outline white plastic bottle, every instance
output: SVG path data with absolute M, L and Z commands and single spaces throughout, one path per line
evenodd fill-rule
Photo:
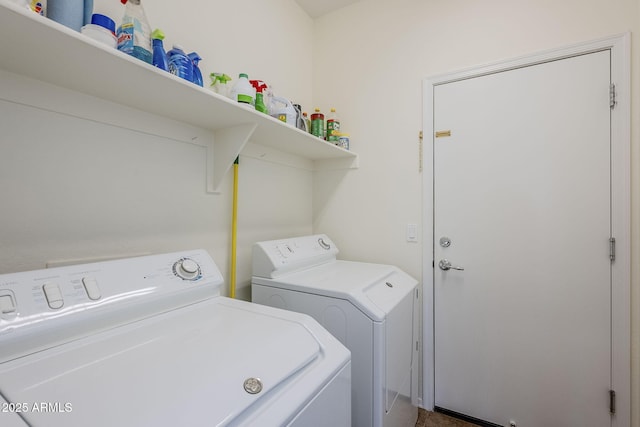
M 270 114 L 271 116 L 280 120 L 294 127 L 298 126 L 297 125 L 297 114 L 296 110 L 293 105 L 288 99 L 280 97 L 273 97 L 271 101 Z
M 248 75 L 244 73 L 240 73 L 238 81 L 234 85 L 231 92 L 232 96 L 232 99 L 243 105 L 254 109 L 255 101 L 255 89 L 251 83 L 249 82 Z

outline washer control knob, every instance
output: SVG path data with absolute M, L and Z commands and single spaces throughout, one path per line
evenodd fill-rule
M 331 247 L 331 245 L 326 243 L 322 237 L 320 237 L 319 239 L 318 237 L 318 242 L 322 249 L 327 250 L 329 250 Z
M 195 280 L 199 277 L 201 272 L 200 267 L 196 262 L 191 259 L 187 258 L 183 258 L 175 263 L 173 267 L 174 273 L 179 277 L 184 280 Z

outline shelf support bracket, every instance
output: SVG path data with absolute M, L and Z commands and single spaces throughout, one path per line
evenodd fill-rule
M 257 127 L 257 123 L 248 123 L 235 126 L 223 128 L 217 130 L 213 132 L 213 141 L 207 145 L 207 192 L 216 194 L 220 193 L 219 188 L 225 176 Z

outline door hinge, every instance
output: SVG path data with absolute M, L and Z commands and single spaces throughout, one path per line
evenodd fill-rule
M 609 98 L 610 96 L 609 102 L 610 100 L 610 109 L 614 109 L 617 103 L 616 96 L 616 88 L 614 83 L 611 83 L 610 85 Z
M 609 393 L 609 400 L 610 414 L 612 414 L 612 415 L 616 413 L 616 393 L 614 390 L 610 390 Z
M 419 299 L 419 291 L 416 287 L 415 293 L 416 295 L 416 299 Z
M 615 261 L 616 257 L 616 239 L 613 237 L 612 236 L 609 240 L 610 252 L 609 256 L 611 261 Z

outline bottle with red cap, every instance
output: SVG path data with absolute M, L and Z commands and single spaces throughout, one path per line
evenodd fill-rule
M 268 109 L 264 101 L 264 90 L 268 88 L 265 82 L 258 80 L 250 80 L 251 85 L 255 88 L 256 92 L 255 99 L 255 109 L 263 113 L 268 114 Z
M 151 64 L 153 56 L 152 53 L 151 32 L 150 27 L 140 0 L 121 0 L 121 3 L 126 5 L 125 13 L 120 26 L 117 31 L 118 47 L 119 50 Z

